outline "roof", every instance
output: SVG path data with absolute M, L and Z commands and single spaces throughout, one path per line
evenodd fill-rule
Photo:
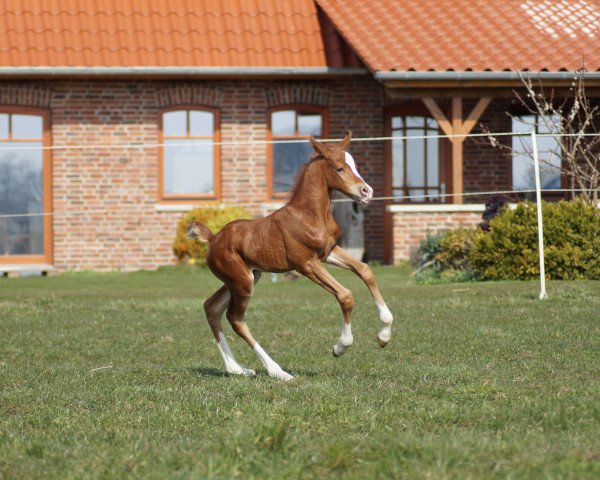
M 600 0 L 420 0 L 416 1 L 372 0 L 316 0 L 338 31 L 373 72 L 398 71 L 509 71 L 520 70 L 543 71 L 577 70 L 583 58 L 587 70 L 600 70 Z
M 34 75 L 57 74 L 94 75 L 108 69 L 114 74 L 174 75 L 178 73 L 196 75 L 264 75 L 361 73 L 365 63 L 379 79 L 388 72 L 496 72 L 520 70 L 560 72 L 577 70 L 583 58 L 588 71 L 600 71 L 600 0 L 254 0 L 1 0 L 0 5 L 0 75 Z
M 112 0 L 3 0 L 0 4 L 0 67 L 242 67 L 329 68 L 363 66 L 357 58 L 345 55 L 343 42 L 329 24 L 322 27 L 315 3 L 311 0 Z M 325 38 L 322 31 L 328 30 Z

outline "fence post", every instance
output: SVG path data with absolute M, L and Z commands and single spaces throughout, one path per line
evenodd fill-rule
M 542 204 L 541 195 L 541 187 L 539 161 L 537 142 L 537 138 L 535 130 L 534 128 L 531 133 L 532 144 L 534 165 L 536 190 L 536 203 L 537 211 L 538 233 L 539 262 L 540 266 L 540 289 L 539 300 L 547 298 L 545 283 L 545 272 L 544 253 L 543 232 Z

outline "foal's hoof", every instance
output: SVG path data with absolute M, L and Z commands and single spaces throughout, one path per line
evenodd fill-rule
M 281 369 L 279 370 L 275 370 L 268 372 L 269 376 L 279 379 L 279 380 L 288 381 L 292 380 L 294 377 Z
M 385 348 L 389 342 L 390 341 L 385 341 L 381 339 L 378 337 L 377 339 L 380 347 L 383 348 Z
M 335 350 L 335 345 L 332 349 L 332 353 L 335 358 L 336 356 L 336 358 L 341 356 L 341 354 L 337 354 Z
M 256 372 L 254 370 L 243 367 L 240 366 L 240 368 L 236 368 L 228 369 L 228 373 L 231 375 L 237 375 L 249 377 L 254 377 L 256 376 Z

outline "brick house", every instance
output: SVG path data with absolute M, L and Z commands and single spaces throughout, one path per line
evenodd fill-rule
M 308 144 L 271 144 L 269 140 L 316 137 L 340 137 L 347 128 L 357 137 L 416 136 L 478 132 L 482 123 L 495 132 L 508 132 L 520 127 L 505 113 L 520 114 L 512 90 L 521 86 L 516 71 L 529 71 L 559 92 L 569 87 L 573 73 L 585 57 L 587 91 L 596 96 L 600 85 L 600 2 L 596 0 L 534 0 L 494 2 L 471 0 L 427 0 L 416 2 L 337 0 L 267 0 L 247 2 L 209 0 L 140 2 L 133 0 L 105 3 L 58 0 L 10 0 L 0 4 L 0 271 L 25 269 L 52 270 L 144 270 L 173 262 L 171 246 L 176 224 L 183 211 L 207 203 L 243 204 L 257 216 L 282 205 L 298 168 L 308 157 Z M 482 140 L 432 138 L 412 141 L 356 141 L 350 149 L 363 175 L 377 195 L 399 199 L 375 202 L 364 212 L 367 256 L 391 263 L 404 259 L 427 231 L 478 223 L 486 196 L 443 195 L 519 189 L 529 182 L 523 169 Z M 561 187 L 562 178 L 547 174 L 547 187 Z

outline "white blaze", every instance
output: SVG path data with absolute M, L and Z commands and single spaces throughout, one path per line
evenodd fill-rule
M 345 160 L 346 162 L 349 166 L 354 174 L 359 178 L 364 181 L 362 177 L 358 172 L 355 162 L 352 156 L 347 152 L 345 152 Z

